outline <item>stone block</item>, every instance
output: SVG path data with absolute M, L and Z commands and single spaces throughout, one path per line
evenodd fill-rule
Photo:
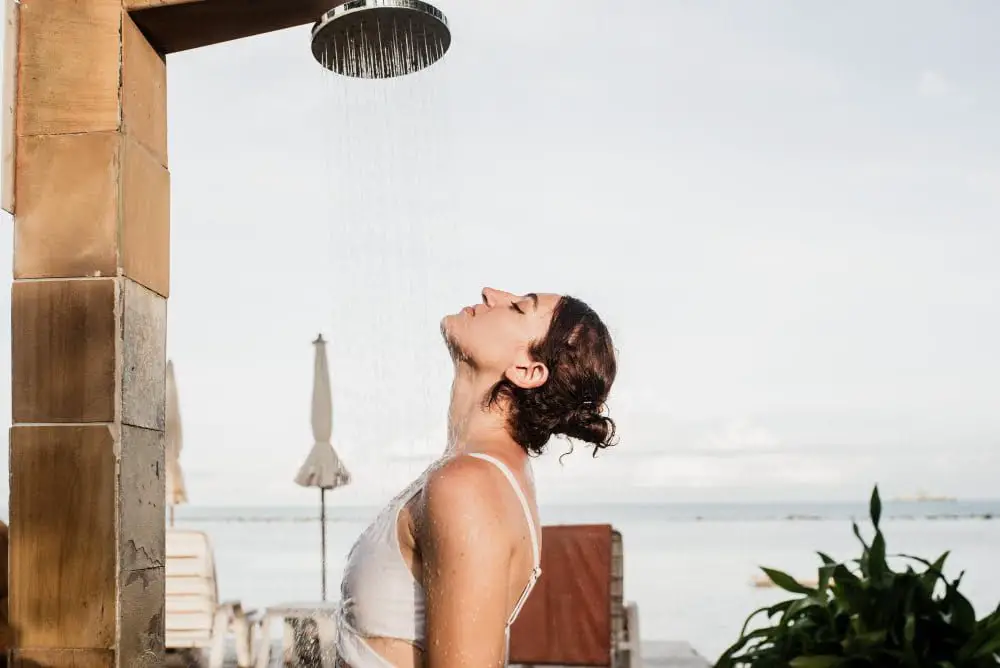
M 164 432 L 125 426 L 121 430 L 120 491 L 119 506 L 120 528 L 119 538 L 121 571 L 137 572 L 163 567 L 165 560 L 165 530 L 164 507 L 165 500 L 164 453 Z
M 116 572 L 116 472 L 115 441 L 112 429 L 104 425 L 85 426 L 35 426 L 13 427 L 10 439 L 10 505 L 11 527 L 10 562 L 10 621 L 18 636 L 18 648 L 48 648 L 111 649 L 115 648 Z M 45 663 L 40 665 L 104 665 L 85 663 Z
M 121 279 L 122 311 L 122 408 L 121 417 L 123 425 L 129 425 L 162 431 L 165 427 L 165 387 L 166 363 L 167 299 L 128 279 Z
M 151 152 L 161 166 L 167 167 L 167 80 L 165 59 L 147 40 L 129 16 L 125 14 L 122 25 L 123 48 L 122 65 L 122 112 L 125 132 Z
M 161 668 L 164 664 L 164 644 L 165 574 L 163 566 L 140 570 L 123 572 L 120 593 L 120 640 L 118 665 L 123 668 Z
M 123 142 L 121 181 L 122 216 L 121 229 L 121 263 L 123 274 L 165 297 L 169 295 L 170 255 L 170 186 L 169 173 L 152 154 L 130 136 L 126 136 Z
M 91 0 L 76 2 L 35 0 L 21 3 L 20 20 L 19 99 L 17 109 L 17 133 L 22 136 L 77 133 L 118 130 L 120 126 L 119 97 L 121 50 L 121 0 Z
M 15 281 L 12 290 L 12 414 L 14 423 L 67 423 L 114 422 L 116 418 L 116 383 L 117 279 L 76 279 L 45 281 Z
M 115 276 L 117 272 L 118 183 L 120 135 L 114 132 L 26 137 L 18 139 L 17 216 L 15 227 L 14 278 L 33 278 Z

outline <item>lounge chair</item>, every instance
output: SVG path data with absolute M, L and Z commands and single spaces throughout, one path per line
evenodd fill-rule
M 525 666 L 588 666 L 610 668 L 641 668 L 641 661 L 638 607 L 623 600 L 623 551 L 621 534 L 608 525 L 543 526 L 542 575 L 511 631 L 510 664 Z
M 168 529 L 166 535 L 166 595 L 165 646 L 168 654 L 180 655 L 183 660 L 201 665 L 207 652 L 208 668 L 222 668 L 225 657 L 227 638 L 230 632 L 234 635 L 238 664 L 242 668 L 252 666 L 251 635 L 251 623 L 239 602 L 219 603 L 213 552 L 210 540 L 204 532 Z

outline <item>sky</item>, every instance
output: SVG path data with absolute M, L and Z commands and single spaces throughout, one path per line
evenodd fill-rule
M 192 504 L 211 506 L 308 505 L 316 496 L 291 482 L 311 446 L 312 341 L 322 330 L 328 345 L 334 389 L 334 444 L 355 480 L 334 495 L 337 504 L 383 502 L 442 451 L 451 367 L 438 333 L 439 318 L 477 300 L 481 287 L 570 293 L 591 303 L 610 325 L 619 352 L 620 372 L 609 406 L 619 424 L 620 446 L 593 459 L 584 448 L 559 461 L 568 444 L 556 441 L 535 468 L 542 503 L 692 501 L 863 500 L 877 481 L 886 497 L 924 490 L 968 498 L 996 497 L 995 472 L 1000 469 L 1000 272 L 1000 41 L 1000 4 L 987 0 L 808 3 L 778 0 L 766 6 L 721 2 L 515 0 L 476 3 L 438 0 L 453 26 L 454 44 L 444 60 L 420 74 L 388 82 L 349 81 L 324 71 L 309 55 L 308 26 L 170 56 L 168 62 L 170 167 L 172 178 L 172 269 L 168 350 L 176 368 L 185 441 L 182 459 Z M 0 273 L 10 277 L 12 227 L 7 216 L 0 240 Z M 0 403 L 0 422 L 10 423 L 10 398 Z

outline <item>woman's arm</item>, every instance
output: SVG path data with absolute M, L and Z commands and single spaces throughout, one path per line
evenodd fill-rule
M 504 665 L 509 575 L 512 556 L 511 544 L 503 523 L 504 504 L 500 503 L 495 476 L 486 463 L 470 458 L 458 458 L 431 475 L 423 492 L 422 510 L 417 533 L 422 562 L 423 584 L 426 600 L 426 650 L 427 668 L 496 668 Z

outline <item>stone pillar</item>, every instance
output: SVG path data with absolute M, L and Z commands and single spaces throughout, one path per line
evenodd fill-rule
M 10 621 L 15 637 L 13 667 L 133 668 L 163 664 L 164 588 L 164 454 L 166 306 L 169 280 L 169 177 L 167 166 L 165 62 L 123 10 L 123 0 L 29 0 L 20 2 L 17 61 L 16 154 L 14 176 L 15 249 L 12 303 L 12 382 L 13 424 L 10 436 Z

